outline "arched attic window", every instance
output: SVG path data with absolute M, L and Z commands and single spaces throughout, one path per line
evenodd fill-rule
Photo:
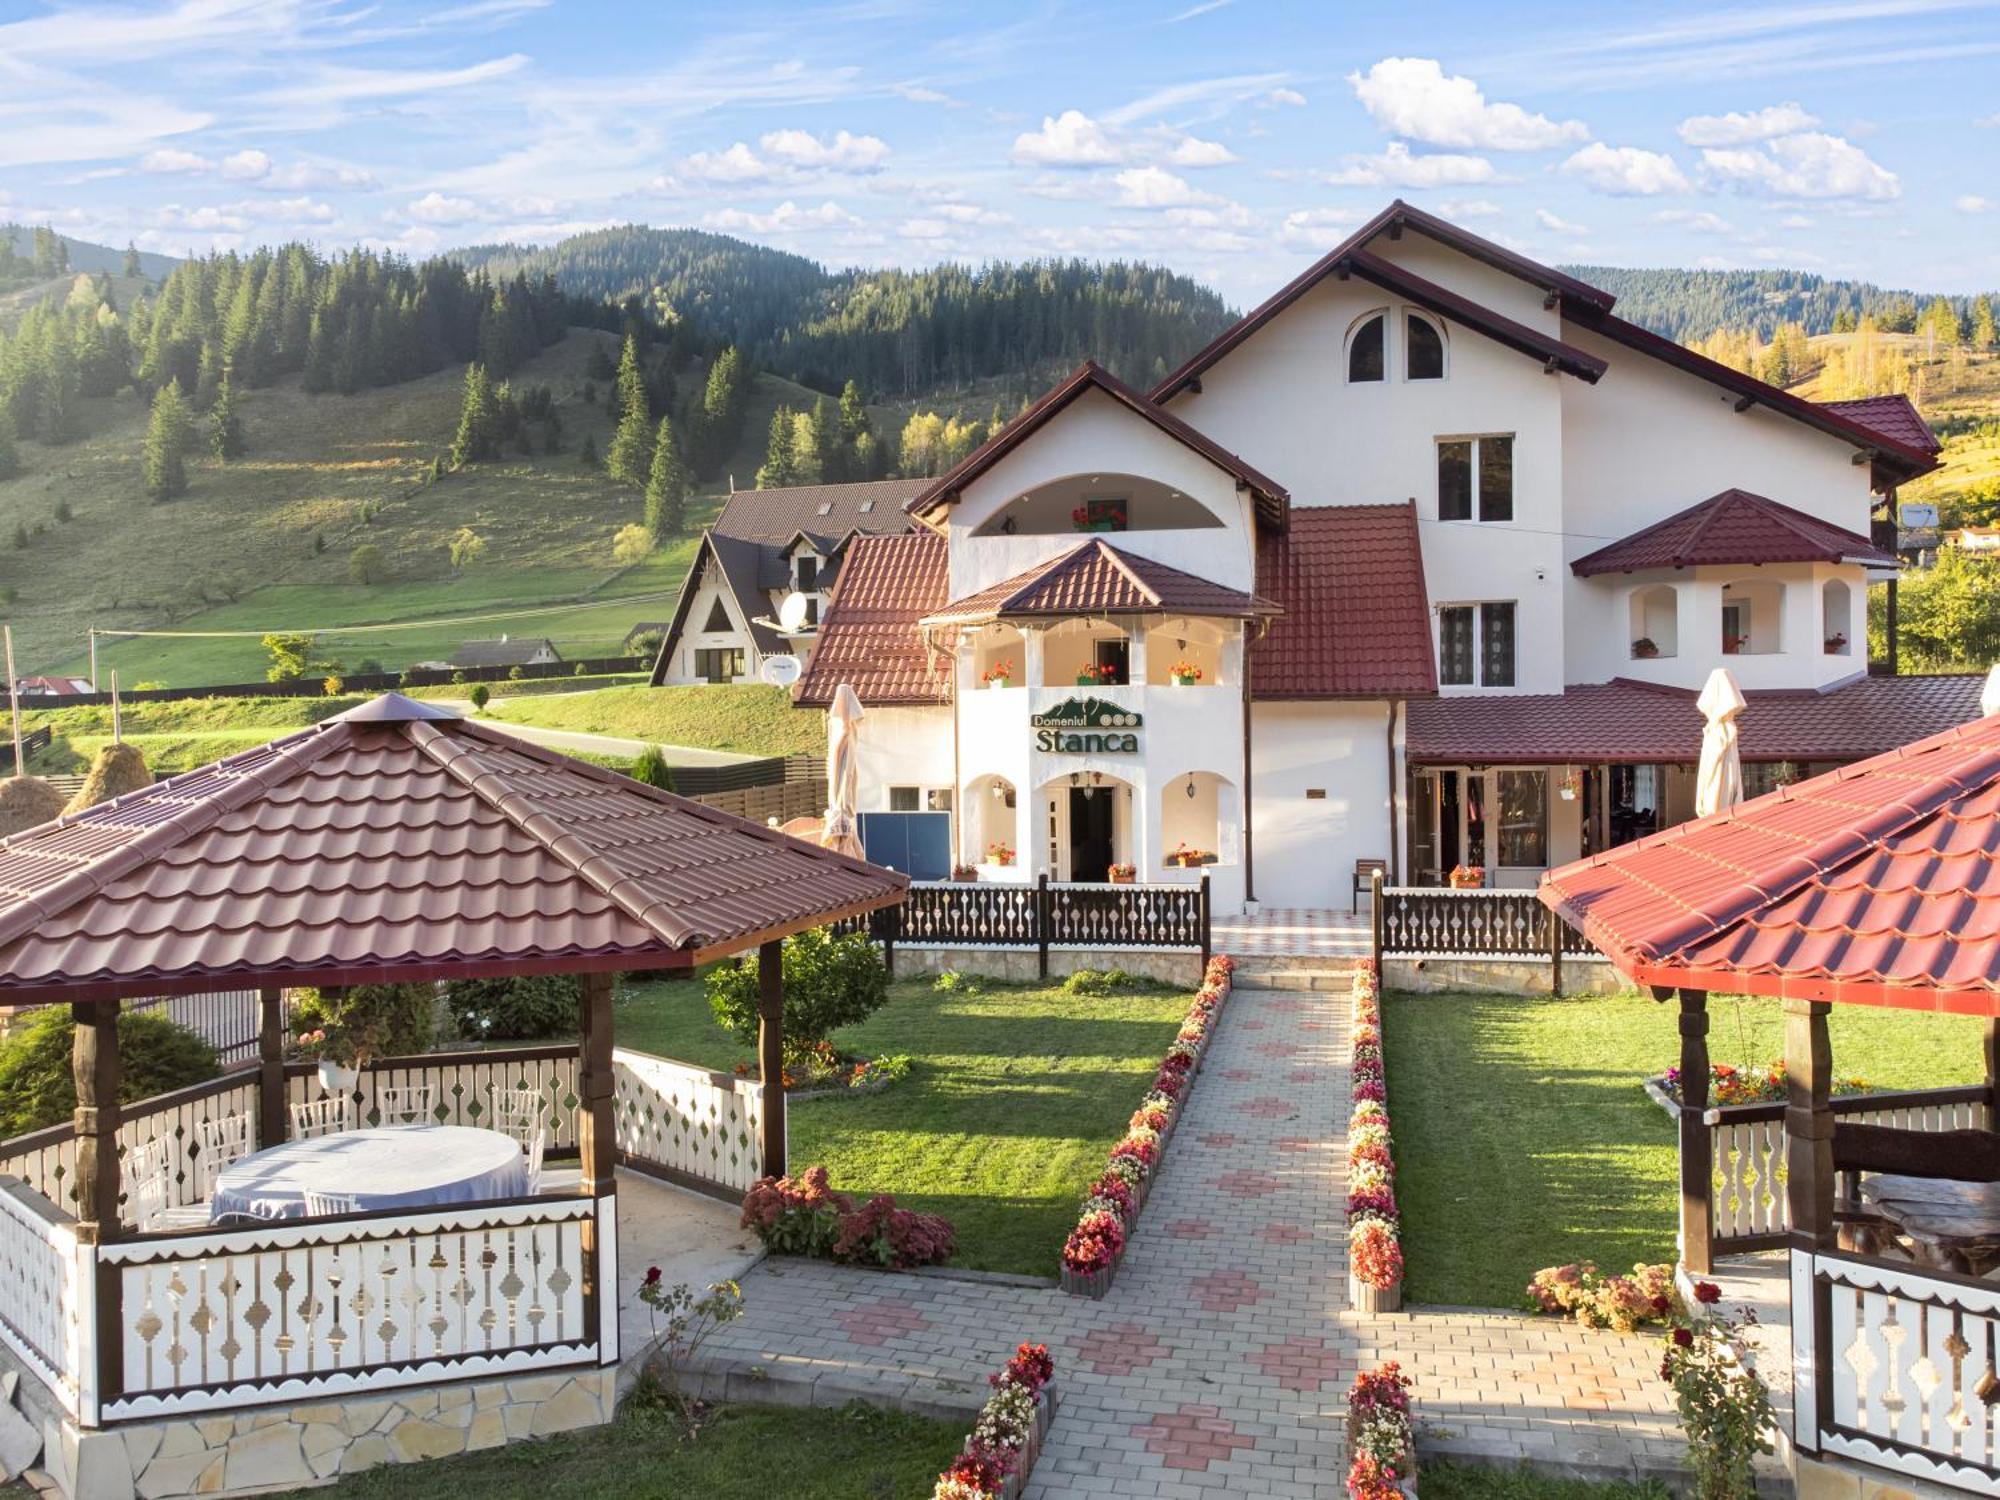
M 1386 310 L 1378 310 L 1362 316 L 1350 329 L 1347 347 L 1347 382 L 1352 383 L 1382 382 L 1386 377 Z
M 1441 327 L 1426 316 L 1413 310 L 1406 310 L 1406 379 L 1411 380 L 1442 380 L 1446 372 L 1446 345 Z

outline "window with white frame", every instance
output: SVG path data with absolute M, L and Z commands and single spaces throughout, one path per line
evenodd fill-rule
M 1500 687 L 1512 687 L 1516 681 L 1515 601 L 1447 604 L 1439 608 L 1439 680 L 1442 685 Z
M 1438 517 L 1443 521 L 1511 522 L 1513 518 L 1513 434 L 1495 434 L 1474 437 L 1442 438 L 1437 441 L 1438 469 Z
M 1441 326 L 1422 313 L 1405 309 L 1405 334 L 1404 375 L 1409 381 L 1442 380 L 1446 372 L 1446 346 Z
M 1387 356 L 1387 310 L 1376 310 L 1357 320 L 1349 332 L 1347 350 L 1347 379 L 1349 383 L 1376 383 L 1386 380 Z

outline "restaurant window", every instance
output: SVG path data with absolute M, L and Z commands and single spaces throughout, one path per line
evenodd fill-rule
M 704 630 L 708 633 L 729 633 L 734 629 L 725 605 L 721 598 L 717 598 L 713 603 Z
M 1510 522 L 1513 518 L 1512 435 L 1497 435 L 1475 438 L 1438 440 L 1438 519 L 1453 521 Z
M 695 674 L 699 679 L 711 683 L 726 683 L 744 675 L 744 651 L 740 648 L 698 648 L 695 653 Z
M 1501 770 L 1496 773 L 1499 821 L 1498 842 L 1498 862 L 1501 866 L 1538 868 L 1547 866 L 1547 773 L 1537 770 Z
M 1442 332 L 1436 324 L 1418 313 L 1408 312 L 1406 316 L 1406 378 L 1413 381 L 1443 379 L 1445 372 L 1445 352 Z
M 1386 314 L 1378 312 L 1368 316 L 1356 326 L 1350 335 L 1347 353 L 1347 378 L 1350 383 L 1382 382 L 1385 378 L 1385 342 Z
M 1439 681 L 1445 685 L 1512 687 L 1516 679 L 1515 605 L 1513 601 L 1444 605 L 1439 610 Z

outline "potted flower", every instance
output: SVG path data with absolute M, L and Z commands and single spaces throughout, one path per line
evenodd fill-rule
M 1129 863 L 1114 863 L 1108 868 L 1108 881 L 1113 884 L 1135 884 L 1137 872 L 1136 865 Z
M 1005 688 L 1011 680 L 1014 670 L 1013 662 L 1007 660 L 998 661 L 982 675 L 981 680 L 983 685 L 993 689 Z
M 354 1089 L 360 1072 L 379 1058 L 407 1056 L 427 1051 L 432 1039 L 434 998 L 430 986 L 410 984 L 364 984 L 345 989 L 306 989 L 299 993 L 296 1012 L 300 1027 L 292 1049 L 300 1059 L 316 1062 L 322 1086 L 331 1094 Z
M 1634 659 L 1650 659 L 1658 657 L 1660 653 L 1657 644 L 1651 639 L 1644 636 L 1633 641 L 1631 647 L 1631 654 Z
M 1117 669 L 1110 663 L 1086 663 L 1078 668 L 1075 681 L 1078 686 L 1092 686 L 1115 685 L 1118 680 Z
M 1169 668 L 1170 682 L 1175 686 L 1190 686 L 1199 684 L 1203 679 L 1203 673 L 1201 667 L 1186 661 L 1178 661 Z
M 1073 527 L 1077 532 L 1092 533 L 1123 532 L 1128 524 L 1123 504 L 1115 501 L 1087 501 L 1073 508 L 1071 517 Z
M 1183 840 L 1169 856 L 1169 861 L 1184 868 L 1196 867 L 1206 863 L 1208 859 L 1206 852 L 1193 848 Z
M 1848 642 L 1844 632 L 1837 632 L 1831 636 L 1826 638 L 1824 644 L 1825 654 L 1843 654 L 1847 651 Z
M 1747 643 L 1747 637 L 1739 634 L 1725 633 L 1722 639 L 1723 650 L 1724 654 L 1742 654 Z
M 1003 842 L 997 841 L 988 845 L 986 852 L 988 862 L 999 867 L 1011 867 L 1015 861 L 1015 850 Z
M 1461 864 L 1454 867 L 1447 877 L 1450 888 L 1456 890 L 1470 890 L 1484 887 L 1485 873 L 1482 866 Z

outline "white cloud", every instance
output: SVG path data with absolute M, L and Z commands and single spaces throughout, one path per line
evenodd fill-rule
M 1079 110 L 1070 109 L 1057 116 L 1045 116 L 1040 130 L 1017 135 L 1010 155 L 1016 163 L 1035 166 L 1080 167 L 1117 164 L 1125 155 L 1103 126 Z
M 246 217 L 215 206 L 186 207 L 178 204 L 167 204 L 158 209 L 154 216 L 156 223 L 164 228 L 201 232 L 222 231 L 241 231 L 248 228 L 250 222 Z
M 1300 107 L 1307 104 L 1306 96 L 1294 89 L 1287 87 L 1279 87 L 1271 90 L 1264 98 L 1269 105 Z
M 1990 212 L 2000 207 L 2000 202 L 1983 196 L 1967 194 L 1957 197 L 1953 203 L 1959 212 L 1970 214 L 1980 214 Z
M 1446 75 L 1435 59 L 1391 57 L 1377 62 L 1365 73 L 1351 73 L 1347 79 L 1365 109 L 1381 128 L 1393 135 L 1433 145 L 1505 151 L 1540 150 L 1589 139 L 1590 131 L 1580 120 L 1557 122 L 1513 104 L 1488 102 L 1472 78 Z
M 155 174 L 196 174 L 208 172 L 214 166 L 210 160 L 193 152 L 178 148 L 164 147 L 147 152 L 139 161 L 139 171 Z
M 1684 209 L 1665 209 L 1652 214 L 1652 222 L 1678 226 L 1703 234 L 1727 235 L 1734 233 L 1734 225 L 1713 212 Z
M 1499 216 L 1503 211 L 1500 205 L 1488 199 L 1464 199 L 1454 198 L 1439 201 L 1438 209 L 1441 215 L 1453 220 Z
M 958 101 L 952 96 L 940 90 L 928 86 L 904 83 L 891 85 L 893 92 L 905 100 L 916 103 L 956 105 Z
M 824 141 L 803 130 L 790 129 L 766 133 L 760 139 L 760 144 L 766 154 L 790 166 L 802 169 L 850 172 L 879 171 L 891 153 L 887 143 L 872 135 L 854 135 L 844 129 L 838 131 L 830 141 Z
M 1320 251 L 1331 249 L 1345 239 L 1353 226 L 1359 222 L 1360 215 L 1351 209 L 1321 209 L 1298 210 L 1287 214 L 1280 229 L 1280 242 L 1292 248 Z
M 1562 172 L 1578 178 L 1594 190 L 1608 194 L 1645 196 L 1690 190 L 1690 184 L 1678 164 L 1668 155 L 1633 147 L 1612 147 L 1598 141 L 1576 152 L 1562 164 Z
M 1802 231 L 1814 229 L 1817 221 L 1803 214 L 1789 214 L 1777 220 L 1777 228 L 1793 231 Z
M 512 75 L 530 62 L 528 55 L 517 53 L 456 69 L 380 69 L 328 67 L 307 81 L 281 86 L 263 96 L 269 101 L 287 105 L 331 105 L 368 100 L 432 94 L 481 84 Z
M 479 216 L 479 205 L 467 198 L 454 197 L 434 190 L 408 204 L 406 210 L 410 218 L 420 223 L 442 225 L 463 223 Z
M 1196 168 L 1225 165 L 1238 161 L 1237 155 L 1220 143 L 1201 139 L 1188 135 L 1180 138 L 1167 154 L 1166 160 L 1172 165 L 1188 168 Z
M 1023 184 L 1019 190 L 1025 195 L 1052 201 L 1098 201 L 1110 196 L 1111 184 L 1107 177 L 1100 175 L 1043 174 Z
M 1156 166 L 1146 166 L 1127 169 L 1116 174 L 1113 179 L 1118 189 L 1117 201 L 1121 206 L 1152 209 L 1178 207 L 1215 201 L 1210 195 L 1197 191 L 1183 179 Z
M 768 234 L 796 233 L 858 225 L 861 220 L 832 201 L 824 201 L 815 208 L 802 208 L 788 199 L 768 214 L 730 208 L 706 215 L 704 222 L 708 227 L 723 231 Z
M 773 175 L 773 168 L 761 159 L 746 142 L 737 142 L 720 152 L 697 152 L 687 157 L 683 164 L 685 171 L 698 179 L 714 182 L 743 182 L 760 180 Z
M 898 231 L 904 238 L 925 241 L 936 241 L 948 238 L 954 231 L 954 225 L 940 218 L 912 218 L 902 222 Z
M 1993 114 L 1978 118 L 1974 122 L 1975 126 L 1982 128 L 2000 128 L 2000 111 Z
M 224 158 L 221 165 L 222 175 L 230 180 L 256 181 L 269 175 L 273 167 L 272 159 L 265 152 L 255 149 L 244 149 Z
M 1536 221 L 1542 228 L 1551 232 L 1568 236 L 1577 236 L 1589 234 L 1589 230 L 1585 227 L 1563 219 L 1546 208 L 1538 208 L 1535 212 Z
M 1414 188 L 1465 185 L 1493 181 L 1496 175 L 1491 163 L 1480 157 L 1447 153 L 1414 155 L 1402 141 L 1391 141 L 1381 155 L 1348 155 L 1342 168 L 1326 175 L 1324 180 L 1335 186 L 1393 186 Z
M 1816 131 L 1770 139 L 1755 148 L 1704 149 L 1703 169 L 1711 179 L 1744 191 L 1778 198 L 1888 201 L 1902 195 L 1898 176 L 1873 162 L 1860 148 L 1841 138 Z
M 1011 222 L 1011 216 L 976 204 L 949 202 L 933 204 L 932 214 L 958 224 L 996 225 Z
M 1744 144 L 1807 130 L 1821 122 L 1795 102 L 1788 102 L 1749 112 L 1730 112 L 1718 115 L 1697 115 L 1683 120 L 1678 128 L 1679 138 L 1688 145 L 1698 147 L 1718 147 Z

